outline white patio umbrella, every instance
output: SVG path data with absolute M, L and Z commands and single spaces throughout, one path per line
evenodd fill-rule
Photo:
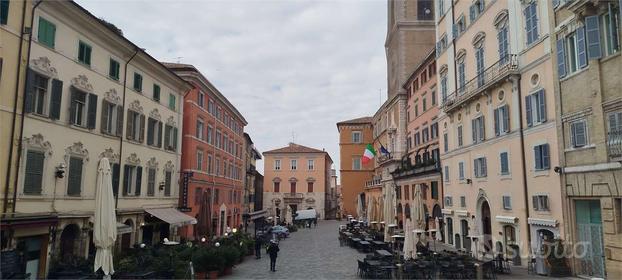
M 357 217 L 355 217 L 359 220 L 363 217 L 364 213 L 363 204 L 363 200 L 361 198 L 361 194 L 357 195 Z
M 439 217 L 435 217 L 434 219 L 436 232 L 436 241 L 441 241 L 442 239 L 440 226 L 440 222 Z
M 413 229 L 418 232 L 423 232 L 425 229 L 425 211 L 424 207 L 425 207 L 422 196 L 421 185 L 417 184 L 415 188 L 415 194 L 413 202 L 413 206 L 411 207 L 413 224 Z M 422 234 L 417 234 L 417 239 L 414 243 L 416 247 L 416 245 L 420 240 Z M 416 248 L 414 250 L 416 253 Z
M 396 223 L 395 218 L 395 190 L 390 186 L 384 186 L 385 195 L 384 220 L 386 223 L 385 232 L 385 236 L 384 238 L 385 242 L 390 242 L 389 229 L 391 227 L 387 226 Z
M 411 219 L 406 219 L 404 227 L 404 242 L 403 246 L 404 258 L 406 260 L 413 258 L 413 251 L 414 247 L 412 227 L 411 225 L 412 223 Z
M 372 221 L 372 217 L 373 211 L 372 213 L 373 208 L 372 203 L 373 198 L 370 196 L 369 195 L 368 199 L 366 207 L 367 207 L 366 212 L 366 219 L 367 223 L 371 222 Z
M 114 200 L 112 188 L 111 168 L 107 158 L 102 158 L 99 163 L 96 190 L 94 226 L 93 231 L 93 242 L 97 249 L 94 264 L 94 272 L 101 268 L 105 275 L 114 274 L 112 249 L 115 243 L 117 235 L 117 225 Z

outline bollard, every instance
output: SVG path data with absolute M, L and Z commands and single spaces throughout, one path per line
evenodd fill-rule
M 397 269 L 397 276 L 396 274 L 397 279 L 403 279 L 403 264 L 399 263 L 397 265 L 396 263 Z

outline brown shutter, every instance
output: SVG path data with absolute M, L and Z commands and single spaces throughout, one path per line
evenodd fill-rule
M 108 126 L 107 128 L 109 113 L 108 103 L 106 100 L 102 100 L 102 115 L 101 120 L 100 129 L 102 132 L 107 134 L 108 132 Z
M 132 132 L 133 130 L 133 120 L 135 116 L 132 111 L 128 111 L 127 125 L 127 129 L 126 134 L 127 139 L 133 139 L 135 138 Z
M 141 114 L 140 117 L 140 130 L 139 141 L 142 142 L 144 141 L 145 129 L 145 116 Z
M 117 136 L 121 136 L 122 137 L 123 126 L 124 108 L 121 106 L 116 105 L 117 111 L 117 128 L 116 132 Z

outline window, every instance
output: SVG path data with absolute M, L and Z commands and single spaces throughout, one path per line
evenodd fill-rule
M 415 132 L 415 146 L 419 146 L 421 143 L 420 134 L 419 132 Z
M 484 116 L 479 117 L 472 120 L 472 136 L 473 144 L 476 144 L 482 142 L 485 138 L 485 132 Z
M 308 182 L 308 192 L 310 193 L 314 192 L 313 187 L 314 183 L 312 182 Z
M 295 192 L 296 194 L 296 182 L 290 182 L 290 193 L 294 194 Z
M 352 135 L 352 143 L 361 143 L 362 139 L 361 138 L 361 132 L 359 131 L 353 131 L 351 137 Z
M 505 175 L 509 174 L 509 161 L 508 152 L 501 152 L 500 155 L 500 171 L 501 175 Z
M 201 119 L 197 119 L 196 128 L 196 137 L 202 140 L 204 140 L 204 123 Z
M 427 98 L 423 97 L 422 102 L 422 109 L 424 113 L 427 109 L 427 104 L 426 99 Z
M 430 127 L 431 139 L 435 139 L 438 138 L 438 123 L 432 123 Z
M 529 127 L 541 123 L 545 122 L 547 118 L 546 113 L 546 101 L 544 91 L 543 89 L 525 97 L 526 111 L 527 122 Z
M 10 4 L 10 0 L 0 0 L 0 24 L 6 25 L 8 21 L 9 9 Z
M 572 147 L 575 148 L 583 147 L 583 146 L 587 145 L 587 138 L 586 121 L 584 120 L 580 120 L 574 122 L 570 124 L 571 132 L 570 130 L 571 135 L 570 139 Z
M 148 145 L 156 147 L 161 147 L 162 141 L 162 122 L 152 118 L 149 118 L 147 122 L 147 145 Z
M 97 105 L 97 95 L 93 94 L 88 94 L 77 89 L 73 88 L 71 94 L 70 114 L 71 118 L 71 124 L 84 127 L 91 129 L 95 128 Z
M 542 144 L 544 145 L 539 145 L 534 147 L 534 151 L 535 169 L 538 170 L 542 170 L 549 169 L 550 167 L 550 162 L 549 145 L 547 144 Z
M 416 102 L 414 105 L 414 111 L 415 117 L 418 117 L 419 116 L 418 105 Z
M 461 196 L 460 199 L 460 206 L 463 208 L 467 207 L 466 206 L 466 198 L 465 196 Z
M 445 133 L 443 135 L 443 142 L 444 148 L 444 152 L 447 152 L 448 150 L 448 135 L 449 134 Z
M 171 196 L 172 175 L 172 171 L 165 171 L 164 190 L 164 195 L 167 196 Z
M 222 140 L 221 138 L 221 134 L 220 130 L 216 130 L 215 146 L 219 148 L 221 147 L 221 141 L 222 143 L 221 139 Z
M 308 170 L 314 170 L 314 160 L 308 160 Z
M 432 105 L 436 105 L 436 90 L 432 90 L 431 93 L 431 103 Z
M 474 160 L 474 174 L 476 178 L 488 177 L 487 176 L 487 172 L 486 159 L 485 157 L 481 157 Z
M 352 169 L 355 170 L 361 170 L 361 157 L 359 156 L 354 156 L 352 159 Z
M 69 158 L 69 164 L 67 178 L 68 185 L 67 192 L 67 196 L 80 196 L 81 192 L 82 175 L 83 169 L 83 159 L 79 157 L 73 157 L 73 156 Z
M 47 99 L 49 98 L 48 88 L 49 84 L 49 79 L 46 77 L 38 74 L 31 70 L 29 70 L 30 76 L 33 80 L 32 85 L 29 86 L 30 89 L 27 104 L 27 111 L 30 112 L 41 115 L 46 115 L 48 111 L 47 105 L 48 103 Z
M 277 160 L 274 161 L 274 169 L 276 170 L 280 170 L 281 168 L 281 161 L 277 159 Z
M 508 62 L 509 62 L 509 48 L 508 29 L 507 24 L 503 24 L 503 26 L 499 28 L 497 34 L 499 53 L 500 64 L 503 65 Z
M 503 201 L 503 209 L 506 210 L 510 210 L 512 209 L 511 202 L 511 197 L 509 196 L 504 196 L 502 197 Z
M 40 195 L 42 191 L 43 170 L 45 157 L 43 152 L 31 150 L 28 150 L 26 154 L 26 163 L 24 179 L 24 188 L 23 190 L 24 194 L 33 195 Z
M 433 0 L 418 0 L 417 5 L 417 9 L 418 11 L 417 16 L 418 20 L 432 20 L 434 19 L 433 6 Z
M 538 26 L 537 5 L 535 0 L 528 5 L 524 8 L 523 12 L 525 17 L 525 24 L 527 40 L 527 45 L 530 45 L 535 42 L 539 38 L 538 31 Z
M 535 195 L 533 196 L 532 197 L 534 210 L 539 211 L 548 211 L 549 209 L 548 195 Z
M 218 158 L 216 158 L 215 163 L 216 172 L 215 174 L 216 176 L 220 176 L 220 159 Z
M 127 128 L 126 135 L 127 139 L 136 141 L 141 142 L 143 141 L 144 128 L 145 122 L 145 116 L 137 112 L 128 109 L 127 125 L 126 130 Z
M 458 86 L 459 92 L 460 94 L 464 93 L 465 88 L 464 87 L 466 82 L 465 73 L 465 68 L 464 59 L 462 59 L 458 64 L 457 69 L 458 67 Z
M 153 84 L 153 98 L 154 100 L 159 101 L 160 99 L 160 93 L 161 89 L 159 85 L 155 84 Z
M 208 174 L 212 174 L 213 173 L 212 162 L 212 155 L 210 154 L 208 154 L 208 164 L 207 162 L 208 166 Z
M 202 150 L 197 150 L 196 168 L 198 170 L 203 170 L 203 156 L 204 154 Z
M 204 104 L 205 94 L 206 93 L 200 92 L 199 91 L 198 96 L 197 102 L 200 107 L 204 108 Z
M 156 169 L 154 168 L 148 168 L 148 183 L 147 196 L 153 196 L 155 195 L 156 177 Z
M 494 118 L 495 134 L 498 136 L 506 133 L 509 132 L 509 105 L 504 105 L 494 110 Z
M 437 181 L 432 181 L 431 184 L 431 198 L 433 199 L 437 199 L 439 198 L 438 183 Z
M 441 80 L 440 84 L 441 90 L 442 101 L 444 104 L 447 98 L 447 77 L 446 73 L 442 73 L 444 74 L 441 74 Z
M 445 166 L 444 169 L 445 169 L 444 172 L 445 181 L 448 182 L 450 177 L 449 174 L 449 166 Z
M 622 112 L 613 112 L 608 114 L 608 126 L 610 135 L 612 136 L 616 133 L 622 133 Z
M 426 128 L 423 128 L 422 133 L 423 143 L 427 143 L 429 140 L 429 132 L 428 127 L 424 127 Z
M 465 179 L 464 166 L 464 162 L 460 162 L 458 163 L 459 173 L 459 180 L 463 180 Z
M 446 222 L 447 230 L 447 243 L 449 244 L 453 244 L 454 235 L 453 234 L 453 221 L 451 218 L 447 218 L 447 224 Z
M 291 170 L 297 170 L 297 160 L 294 159 L 290 161 Z
M 480 47 L 476 48 L 475 54 L 476 58 L 477 76 L 478 87 L 480 87 L 484 85 L 486 81 L 484 73 L 485 69 L 484 56 L 484 49 L 481 45 Z
M 165 127 L 164 136 L 164 145 L 166 150 L 172 151 L 176 151 L 177 149 L 178 128 L 167 124 Z
M 462 147 L 463 145 L 463 126 L 461 125 L 460 124 L 457 128 L 458 145 L 458 147 Z
M 413 149 L 412 148 L 412 138 L 413 137 L 409 136 L 407 138 L 407 150 Z
M 274 192 L 276 193 L 280 192 L 280 182 L 274 182 Z
M 111 58 L 110 57 L 109 66 L 109 77 L 113 79 L 118 81 L 119 80 L 120 72 L 120 63 L 117 61 Z
M 215 105 L 213 100 L 209 99 L 208 102 L 208 112 L 213 115 L 215 115 Z
M 79 42 L 78 60 L 82 63 L 90 66 L 91 64 L 91 57 L 92 47 L 84 42 L 80 41 Z
M 54 24 L 47 20 L 41 17 L 39 17 L 38 33 L 37 36 L 38 42 L 48 47 L 53 48 L 55 47 L 55 35 L 56 27 Z M 8 11 L 3 9 L 3 12 Z M 2 1 L 3 4 L 6 1 Z
M 608 5 L 608 12 L 601 16 L 601 24 L 602 36 L 604 40 L 604 49 L 606 55 L 611 55 L 620 51 L 619 27 L 620 25 L 620 16 L 619 12 L 621 8 L 619 7 L 615 7 L 611 1 Z
M 124 187 L 123 192 L 124 196 L 140 196 L 141 192 L 142 171 L 142 167 L 138 166 L 130 165 L 124 165 Z
M 453 32 L 454 38 L 456 38 L 462 34 L 466 29 L 466 24 L 464 16 L 461 15 L 454 26 L 454 28 Z
M 445 196 L 444 200 L 445 204 L 445 206 L 449 206 L 449 207 L 453 206 L 452 199 L 452 197 L 450 196 Z
M 176 109 L 176 96 L 172 94 L 169 94 L 169 101 L 168 105 L 169 109 L 173 110 L 174 112 Z
M 133 85 L 133 89 L 138 92 L 142 92 L 142 83 L 143 79 L 141 74 L 135 72 L 134 75 Z

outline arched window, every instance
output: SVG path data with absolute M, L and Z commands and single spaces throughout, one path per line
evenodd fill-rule
M 497 30 L 498 47 L 499 57 L 499 61 L 501 65 L 506 64 L 509 60 L 509 42 L 508 19 L 508 10 L 504 10 L 497 14 L 494 20 L 494 23 Z

